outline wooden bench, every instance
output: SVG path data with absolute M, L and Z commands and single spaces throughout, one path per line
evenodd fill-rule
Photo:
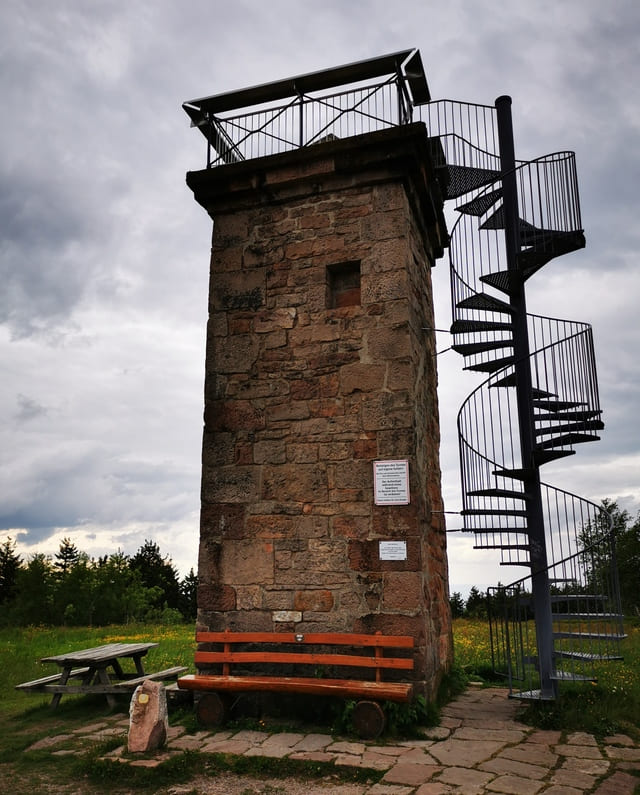
M 379 735 L 384 728 L 385 718 L 379 701 L 409 702 L 413 695 L 412 683 L 383 680 L 383 671 L 413 671 L 414 664 L 412 656 L 385 656 L 385 649 L 408 651 L 414 648 L 412 636 L 387 636 L 380 634 L 235 632 L 227 630 L 223 632 L 197 632 L 195 662 L 199 673 L 178 678 L 178 687 L 186 690 L 207 692 L 197 703 L 198 721 L 207 726 L 223 723 L 228 710 L 228 700 L 224 694 L 244 692 L 277 692 L 335 696 L 348 699 L 359 699 L 354 708 L 352 722 L 361 736 L 371 738 Z M 330 675 L 336 669 L 340 674 L 358 669 L 375 674 L 371 679 L 340 678 Z M 301 674 L 299 665 L 311 669 Z
M 22 689 L 30 691 L 40 691 L 44 690 L 46 686 L 54 685 L 60 682 L 63 676 L 62 672 L 51 675 L 27 682 L 16 685 L 14 689 Z M 85 678 L 93 670 L 87 667 L 72 670 L 69 675 L 68 679 L 81 677 Z

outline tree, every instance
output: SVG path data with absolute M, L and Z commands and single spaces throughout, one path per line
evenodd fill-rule
M 461 593 L 456 591 L 451 595 L 450 599 L 450 603 L 452 618 L 459 618 L 464 615 L 465 605 L 464 601 L 462 597 Z
M 616 501 L 604 499 L 601 504 L 603 511 L 594 521 L 587 522 L 580 531 L 579 539 L 584 555 L 585 572 L 589 589 L 595 593 L 599 593 L 599 585 L 609 581 L 615 560 L 617 566 L 622 607 L 625 612 L 634 612 L 640 615 L 640 511 L 633 522 L 628 512 L 620 509 Z M 612 544 L 608 542 L 610 527 L 613 531 Z M 615 549 L 615 559 L 612 557 Z
M 59 550 L 55 555 L 56 560 L 54 565 L 63 579 L 68 572 L 79 560 L 80 554 L 75 544 L 69 538 L 64 537 L 59 546 Z
M 487 600 L 485 595 L 480 592 L 476 586 L 471 587 L 466 603 L 466 613 L 469 617 L 476 618 L 487 618 Z
M 5 542 L 0 546 L 0 605 L 4 605 L 13 601 L 15 597 L 17 573 L 21 565 L 22 561 L 20 557 L 15 551 L 15 541 L 8 537 Z
M 21 567 L 17 572 L 16 585 L 17 597 L 14 604 L 13 612 L 18 624 L 25 625 L 37 625 L 55 623 L 55 618 L 53 604 L 55 580 L 51 559 L 42 553 L 37 553 L 31 557 L 26 566 Z
M 180 583 L 180 611 L 186 620 L 190 620 L 195 619 L 197 615 L 197 596 L 198 578 L 192 567 L 187 575 Z
M 161 610 L 165 608 L 179 609 L 180 601 L 180 586 L 176 569 L 168 556 L 162 558 L 158 544 L 147 539 L 145 542 L 131 559 L 129 564 L 131 569 L 140 574 L 142 584 L 147 588 L 157 588 L 157 595 L 153 603 L 154 608 Z

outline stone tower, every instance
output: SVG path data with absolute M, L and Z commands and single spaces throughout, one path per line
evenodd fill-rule
M 185 103 L 185 109 L 208 139 L 208 168 L 187 174 L 188 186 L 213 220 L 207 339 L 199 565 L 198 622 L 201 628 L 301 632 L 339 631 L 408 634 L 415 638 L 416 686 L 430 697 L 452 659 L 445 534 L 440 487 L 437 382 L 430 270 L 448 242 L 441 194 L 425 125 L 411 123 L 411 103 L 429 99 L 418 51 L 409 51 L 285 81 Z M 391 119 L 377 118 L 369 128 L 345 126 L 346 109 L 331 124 L 308 121 L 314 105 L 344 102 L 343 86 L 355 83 L 368 96 L 375 90 L 397 92 Z M 270 114 L 301 137 L 288 147 L 267 123 Z M 272 149 L 248 149 L 247 140 L 268 134 Z M 348 96 L 360 118 L 365 103 Z M 368 98 L 366 118 L 374 116 Z

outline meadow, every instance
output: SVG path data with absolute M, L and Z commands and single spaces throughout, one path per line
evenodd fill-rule
M 82 792 L 91 793 L 130 791 L 117 789 L 121 781 L 98 782 L 94 780 L 101 767 L 95 764 L 102 749 L 94 749 L 83 762 L 40 752 L 23 753 L 24 749 L 41 737 L 74 730 L 108 713 L 103 696 L 65 696 L 56 711 L 50 710 L 48 696 L 15 690 L 15 684 L 55 673 L 55 666 L 39 663 L 43 656 L 118 641 L 155 641 L 159 647 L 150 650 L 145 665 L 149 671 L 183 664 L 193 671 L 194 624 L 147 624 L 88 628 L 80 627 L 0 628 L 0 793 L 3 781 L 13 781 L 12 791 L 49 792 L 51 782 L 67 782 L 81 775 L 90 782 Z M 582 683 L 578 686 L 563 686 L 560 699 L 552 704 L 535 704 L 526 709 L 525 720 L 533 725 L 570 731 L 585 730 L 600 736 L 622 731 L 640 741 L 640 622 L 628 621 L 623 662 L 601 666 L 597 684 Z M 483 619 L 462 619 L 454 620 L 455 665 L 453 679 L 480 682 L 485 686 L 504 686 L 504 682 L 492 673 L 488 624 Z M 194 727 L 192 709 L 171 713 L 171 722 L 179 721 Z M 198 760 L 186 758 L 179 763 L 187 766 L 179 775 L 187 777 Z M 145 784 L 141 781 L 135 790 L 157 792 L 151 779 Z M 128 711 L 128 698 L 123 698 L 120 708 L 124 716 Z M 68 792 L 63 786 L 57 791 Z

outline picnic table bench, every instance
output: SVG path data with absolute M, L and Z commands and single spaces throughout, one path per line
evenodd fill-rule
M 381 634 L 239 632 L 226 630 L 222 632 L 201 631 L 196 633 L 198 648 L 194 656 L 198 673 L 180 677 L 177 681 L 178 688 L 197 692 L 204 691 L 197 703 L 197 717 L 202 724 L 211 726 L 221 724 L 226 717 L 229 705 L 228 693 L 251 692 L 276 692 L 334 696 L 357 699 L 351 721 L 361 736 L 371 738 L 379 735 L 385 727 L 385 716 L 379 701 L 410 702 L 413 695 L 413 684 L 399 681 L 384 681 L 382 675 L 385 670 L 410 671 L 415 667 L 411 656 L 384 656 L 385 649 L 406 653 L 414 648 L 412 636 L 388 636 Z M 374 679 L 362 679 L 351 676 L 355 668 L 374 673 Z M 301 675 L 298 666 L 313 667 Z M 342 676 L 328 674 L 336 672 Z
M 51 706 L 55 708 L 64 694 L 104 694 L 110 707 L 115 706 L 115 695 L 131 691 L 145 680 L 165 681 L 176 678 L 188 669 L 183 666 L 177 666 L 153 673 L 145 672 L 142 658 L 148 653 L 149 649 L 157 647 L 158 643 L 113 643 L 92 648 L 49 656 L 41 659 L 42 663 L 55 663 L 62 669 L 59 673 L 16 685 L 16 689 L 48 693 L 52 694 Z M 125 659 L 132 659 L 136 669 L 135 673 L 125 673 L 120 662 Z M 108 669 L 113 669 L 111 676 Z

